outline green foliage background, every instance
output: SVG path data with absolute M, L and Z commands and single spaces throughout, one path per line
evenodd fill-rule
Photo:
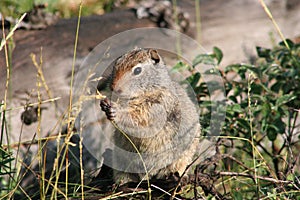
M 239 63 L 226 66 L 224 70 L 218 69 L 223 56 L 221 49 L 215 47 L 212 54 L 199 54 L 193 61 L 193 68 L 202 63 L 214 65 L 214 70 L 207 71 L 206 74 L 221 74 L 224 80 L 227 102 L 213 102 L 209 100 L 210 94 L 205 83 L 201 82 L 201 73 L 193 73 L 187 79 L 198 95 L 199 105 L 202 109 L 201 121 L 203 128 L 207 134 L 210 130 L 209 123 L 211 119 L 211 107 L 216 106 L 227 113 L 220 140 L 230 141 L 229 145 L 223 145 L 222 150 L 224 154 L 230 152 L 239 162 L 224 160 L 220 165 L 218 170 L 239 173 L 248 173 L 253 179 L 238 177 L 231 177 L 219 180 L 222 184 L 227 183 L 221 190 L 226 194 L 235 199 L 244 199 L 263 198 L 298 199 L 300 183 L 298 178 L 300 174 L 299 166 L 300 131 L 299 113 L 300 101 L 300 44 L 295 44 L 290 40 L 286 40 L 288 47 L 282 42 L 272 49 L 257 47 L 257 59 L 255 64 L 249 64 Z M 277 183 L 258 178 L 258 176 L 265 177 L 271 177 L 278 181 Z M 176 68 L 188 67 L 181 63 Z M 193 72 L 192 68 L 188 69 Z
M 23 13 L 31 11 L 35 7 L 33 6 L 41 4 L 46 5 L 45 10 L 50 13 L 55 13 L 64 18 L 75 17 L 78 15 L 78 11 L 80 2 L 80 0 L 0 0 L 0 13 L 6 17 L 9 16 L 16 18 L 19 18 Z M 113 6 L 114 0 L 86 0 L 81 2 L 83 2 L 82 11 L 82 16 L 85 16 L 95 14 L 101 14 L 111 11 Z M 124 1 L 125 4 L 128 1 Z

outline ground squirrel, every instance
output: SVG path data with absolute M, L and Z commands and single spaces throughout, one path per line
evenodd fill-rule
M 113 121 L 120 128 L 114 132 L 114 142 L 118 149 L 125 152 L 131 152 L 125 156 L 119 152 L 114 157 L 116 164 L 124 164 L 124 172 L 115 173 L 115 179 L 126 178 L 132 180 L 141 180 L 145 175 L 143 166 L 141 160 L 138 156 L 134 158 L 129 155 L 136 155 L 136 150 L 126 137 L 122 134 L 120 130 L 126 133 L 135 145 L 142 156 L 150 178 L 161 178 L 166 177 L 177 172 L 181 175 L 187 166 L 192 162 L 198 143 L 200 132 L 200 128 L 199 117 L 196 106 L 189 97 L 185 89 L 178 83 L 172 80 L 166 65 L 156 50 L 152 49 L 134 49 L 134 50 L 118 58 L 113 65 L 111 76 L 109 83 L 112 93 L 111 100 L 105 99 L 100 101 L 100 105 L 109 120 Z

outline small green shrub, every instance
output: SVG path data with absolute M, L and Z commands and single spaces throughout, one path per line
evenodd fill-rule
M 285 46 L 283 42 L 271 50 L 257 46 L 257 53 L 258 57 L 255 65 L 245 64 L 234 64 L 227 66 L 222 70 L 218 68 L 223 56 L 221 50 L 215 47 L 212 54 L 200 54 L 193 60 L 193 68 L 200 64 L 209 64 L 214 66 L 213 70 L 208 71 L 202 75 L 214 73 L 221 74 L 224 80 L 227 100 L 226 104 L 218 102 L 214 102 L 209 99 L 211 92 L 207 88 L 207 83 L 201 82 L 201 74 L 190 69 L 192 75 L 186 79 L 191 84 L 197 95 L 202 114 L 200 119 L 205 133 L 209 132 L 209 122 L 211 118 L 211 108 L 215 105 L 226 112 L 225 122 L 222 127 L 222 134 L 218 139 L 230 141 L 220 148 L 223 154 L 230 152 L 234 159 L 224 159 L 215 173 L 219 182 L 215 182 L 216 187 L 220 183 L 220 188 L 225 196 L 229 195 L 235 199 L 270 198 L 296 198 L 300 184 L 298 180 L 299 174 L 299 161 L 298 157 L 300 144 L 299 137 L 300 77 L 300 44 L 295 44 L 290 40 L 286 40 L 289 46 Z M 212 84 L 217 84 L 214 88 L 218 90 L 217 82 Z

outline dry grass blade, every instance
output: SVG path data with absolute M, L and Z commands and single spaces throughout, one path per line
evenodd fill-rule
M 66 176 L 65 193 L 67 197 L 68 195 L 68 178 L 69 174 L 68 169 L 69 164 L 68 155 L 69 148 L 68 147 L 70 139 L 72 135 L 72 127 L 70 122 L 71 122 L 72 107 L 73 101 L 73 92 L 72 94 L 73 89 L 73 85 L 75 69 L 76 57 L 77 49 L 79 34 L 80 23 L 81 19 L 82 7 L 82 2 L 81 0 L 79 7 L 79 12 L 77 25 L 75 39 L 74 49 L 73 54 L 73 58 L 71 74 L 70 89 L 69 101 L 68 114 L 68 126 L 67 137 L 65 138 L 65 142 L 66 146 L 65 151 L 66 156 L 65 158 L 66 172 Z
M 146 165 L 143 159 L 141 154 L 138 149 L 134 143 L 125 132 L 118 127 L 116 123 L 112 121 L 112 123 L 116 129 L 120 131 L 124 136 L 131 144 L 137 153 L 141 160 L 146 174 L 146 179 L 148 186 L 148 199 L 151 200 L 151 187 L 149 175 Z
M 15 25 L 6 37 L 3 37 L 3 38 L 0 45 L 0 51 L 1 51 L 3 47 L 4 47 L 7 42 L 7 40 L 8 40 L 12 37 L 14 33 L 17 29 L 18 28 L 20 23 L 22 22 L 25 17 L 27 13 L 24 13 L 19 19 Z
M 289 50 L 290 48 L 280 28 L 274 18 L 271 12 L 264 1 L 265 0 L 259 0 L 260 2 L 260 3 L 268 16 L 274 25 L 276 29 L 276 30 L 280 36 L 282 41 L 283 41 L 285 45 Z
M 171 197 L 171 199 L 173 199 L 180 200 L 180 199 L 174 196 L 170 193 L 159 187 L 153 184 L 151 184 L 151 186 L 161 191 Z
M 26 104 L 25 107 L 30 107 L 38 105 L 40 103 L 44 104 L 45 103 L 53 102 L 61 99 L 61 97 L 55 97 L 55 98 L 44 100 L 40 102 L 30 103 Z M 18 106 L 11 108 L 7 108 L 6 111 L 18 110 L 19 109 L 24 109 L 24 106 Z

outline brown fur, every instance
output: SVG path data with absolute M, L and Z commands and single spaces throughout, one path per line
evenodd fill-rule
M 165 177 L 173 173 L 178 172 L 181 176 L 187 165 L 192 161 L 199 141 L 196 137 L 200 135 L 200 127 L 197 110 L 195 106 L 189 98 L 186 92 L 178 83 L 171 80 L 168 75 L 166 66 L 162 61 L 156 50 L 150 50 L 138 49 L 130 52 L 121 57 L 116 63 L 114 67 L 114 74 L 112 84 L 112 90 L 116 85 L 122 94 L 123 86 L 128 93 L 128 90 L 134 94 L 126 98 L 119 97 L 111 103 L 116 115 L 113 119 L 118 126 L 114 136 L 115 145 L 126 151 L 136 153 L 136 149 L 121 132 L 125 132 L 143 156 L 145 163 L 152 165 L 149 174 L 150 177 Z M 146 87 L 141 91 L 121 84 L 132 83 L 138 79 L 133 79 L 125 73 L 131 72 L 132 68 L 139 63 L 143 63 L 151 58 L 152 63 L 147 63 L 147 65 L 152 64 L 160 70 L 160 79 L 151 79 L 151 71 L 147 71 L 147 78 L 141 80 L 149 81 L 149 87 Z M 125 162 L 130 161 L 130 168 L 133 172 L 140 167 L 137 161 L 133 162 L 130 158 L 124 158 L 123 154 L 116 154 L 116 164 L 122 164 L 122 158 Z M 125 182 L 134 178 L 131 173 L 119 172 L 114 175 L 116 180 L 125 178 Z M 144 174 L 140 173 L 138 180 L 142 179 Z M 155 81 L 156 87 L 152 87 L 152 81 Z M 167 85 L 165 81 L 169 81 Z M 152 74 L 157 78 L 157 75 Z
M 147 58 L 147 53 L 144 51 L 135 50 L 131 52 L 126 54 L 117 60 L 115 67 L 115 72 L 113 81 L 112 86 L 113 89 L 115 85 L 118 81 L 123 75 L 124 74 L 129 71 L 135 66 L 139 63 L 145 62 L 148 57 Z

